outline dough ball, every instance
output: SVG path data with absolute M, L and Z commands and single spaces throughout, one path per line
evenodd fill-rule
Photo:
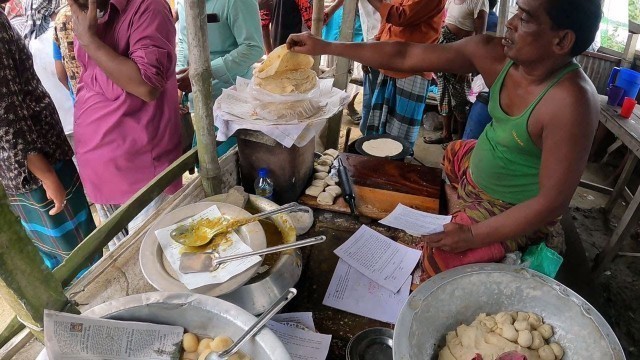
M 530 331 L 526 330 L 523 330 L 518 332 L 518 337 L 517 341 L 520 346 L 527 348 L 531 346 L 533 339 L 532 341 L 532 336 Z
M 541 360 L 556 360 L 556 356 L 553 350 L 550 345 L 545 345 L 538 350 L 538 354 L 539 354 Z
M 234 342 L 232 339 L 227 336 L 218 336 L 211 342 L 210 347 L 211 350 L 217 352 L 221 352 L 225 350 L 231 346 Z
M 514 322 L 517 320 L 518 320 L 518 312 L 510 312 L 509 314 L 511 315 Z
M 196 352 L 186 352 L 184 353 L 183 353 L 180 359 L 183 360 L 198 360 L 198 353 Z
M 182 344 L 185 351 L 189 353 L 196 352 L 198 348 L 199 341 L 198 338 L 195 334 L 187 332 L 183 335 L 183 339 Z
M 497 323 L 494 317 L 490 316 L 487 317 L 481 320 L 482 324 L 487 327 L 490 331 L 496 330 L 497 328 Z
M 527 330 L 531 330 L 531 328 L 529 322 L 526 320 L 517 320 L 514 324 L 515 329 L 519 331 Z
M 323 187 L 315 186 L 312 185 L 305 190 L 305 194 L 316 197 L 323 191 Z
M 212 341 L 213 343 L 213 339 L 209 338 L 206 338 L 201 340 L 197 348 L 197 352 L 200 354 L 204 352 L 206 350 L 210 349 L 210 345 Z
M 320 193 L 317 198 L 317 200 L 318 204 L 325 205 L 332 205 L 334 204 L 335 196 L 331 193 L 325 191 L 325 192 Z
M 506 324 L 513 325 L 514 321 L 513 317 L 508 313 L 504 312 L 503 312 L 496 314 L 496 322 L 500 324 Z
M 337 150 L 333 149 L 328 149 L 323 152 L 323 155 L 327 155 L 330 156 L 335 159 L 338 156 L 339 152 Z
M 535 331 L 531 331 L 532 339 L 532 343 L 530 347 L 533 350 L 537 350 L 544 346 L 545 344 L 544 340 L 540 333 L 538 331 L 534 330 Z
M 553 342 L 555 343 L 550 343 L 549 345 L 553 351 L 555 355 L 556 360 L 561 360 L 564 354 L 564 351 L 561 346 L 557 343 Z
M 301 235 L 309 231 L 312 226 L 314 221 L 313 212 L 309 207 L 307 211 L 296 212 L 292 212 L 288 214 L 293 224 L 296 229 L 296 234 Z
M 548 324 L 544 324 L 539 327 L 538 328 L 537 330 L 542 336 L 545 340 L 551 338 L 553 335 L 553 331 L 552 327 Z
M 206 360 L 207 355 L 212 352 L 214 352 L 210 349 L 205 349 L 204 351 L 199 353 L 200 354 L 198 358 L 198 360 Z
M 331 186 L 327 186 L 329 187 L 325 188 L 325 192 L 331 193 L 334 197 L 337 197 L 341 195 L 342 193 L 341 188 L 338 186 L 335 185 Z
M 335 159 L 336 158 L 330 155 L 323 155 L 318 159 L 321 160 L 325 160 L 330 162 L 330 164 L 331 162 L 332 164 Z
M 325 159 L 322 158 L 318 160 L 317 164 L 321 166 L 329 166 L 329 167 L 333 164 L 333 160 Z
M 314 166 L 314 170 L 317 172 L 324 172 L 328 173 L 330 169 L 330 167 L 329 166 L 325 166 L 321 165 L 317 164 L 319 165 Z
M 529 317 L 528 313 L 524 312 L 518 312 L 517 315 L 516 321 L 528 321 Z
M 457 360 L 453 355 L 447 345 L 440 351 L 439 355 L 438 360 Z
M 250 357 L 247 355 L 241 352 L 237 352 L 237 353 L 229 357 L 228 360 L 250 360 Z
M 533 329 L 536 329 L 543 324 L 542 318 L 538 315 L 534 313 L 529 312 L 528 314 L 529 316 L 529 320 L 528 318 L 529 323 Z
M 323 180 L 317 179 L 312 181 L 312 186 L 315 186 L 320 187 L 324 189 L 327 185 L 325 181 Z
M 332 186 L 338 184 L 339 181 L 337 177 L 333 176 L 329 176 L 324 179 L 324 181 L 330 186 Z
M 323 180 L 328 177 L 329 174 L 326 172 L 318 172 L 313 175 L 313 179 L 316 180 Z
M 502 333 L 501 335 L 506 339 L 512 342 L 516 342 L 518 338 L 518 333 L 513 325 L 508 324 L 504 324 L 502 327 Z

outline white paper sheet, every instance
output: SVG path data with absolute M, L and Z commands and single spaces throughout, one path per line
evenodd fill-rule
M 316 331 L 311 312 L 294 312 L 296 313 L 291 313 L 277 314 L 272 317 L 272 321 L 280 323 L 293 323 L 301 325 L 310 330 L 315 332 Z
M 379 223 L 403 230 L 411 235 L 417 236 L 433 234 L 435 233 L 444 231 L 443 225 L 451 222 L 451 216 L 445 216 L 428 213 L 413 209 L 402 204 L 398 204 L 396 208 L 386 217 L 378 222 Z
M 220 268 L 213 272 L 207 272 L 184 274 L 179 271 L 180 257 L 180 250 L 182 246 L 171 239 L 170 232 L 179 225 L 188 223 L 206 217 L 212 218 L 222 215 L 216 206 L 213 206 L 190 218 L 166 228 L 160 229 L 156 231 L 156 235 L 166 257 L 182 283 L 189 289 L 193 289 L 207 285 L 223 283 L 238 274 L 261 261 L 260 256 L 253 256 L 240 260 L 229 262 L 220 266 Z M 224 256 L 253 251 L 250 247 L 243 242 L 235 232 L 230 232 L 229 235 L 233 242 L 228 246 L 218 250 L 220 256 Z
M 315 332 L 307 331 L 284 325 L 274 321 L 269 321 L 266 326 L 274 332 L 276 336 L 280 339 L 291 356 L 295 360 L 325 360 L 328 354 L 329 348 L 331 341 L 331 335 L 320 334 Z
M 235 87 L 225 90 L 222 95 L 216 101 L 213 108 L 215 124 L 218 128 L 216 132 L 218 141 L 224 141 L 233 135 L 237 130 L 248 129 L 262 132 L 276 140 L 285 147 L 289 148 L 293 145 L 302 146 L 306 144 L 322 131 L 328 118 L 342 110 L 349 100 L 349 96 L 343 91 L 332 87 L 332 79 L 319 80 L 320 94 L 317 98 L 322 99 L 321 109 L 315 114 L 306 119 L 293 121 L 286 121 L 275 124 L 272 120 L 265 120 L 257 117 L 256 107 L 258 104 L 249 91 L 250 80 L 238 78 Z
M 334 251 L 340 258 L 372 280 L 395 293 L 399 291 L 415 267 L 421 255 L 421 251 L 399 244 L 364 225 L 342 245 Z
M 349 265 L 344 260 L 340 259 L 334 273 L 328 289 L 322 304 L 352 313 L 385 322 L 395 324 L 398 316 L 409 295 L 411 281 L 411 277 L 407 277 L 400 290 L 396 293 L 384 288 Z

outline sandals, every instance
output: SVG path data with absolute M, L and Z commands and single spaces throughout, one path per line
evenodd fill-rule
M 361 122 L 362 118 L 362 116 L 357 110 L 353 109 L 354 110 L 348 109 L 347 112 L 347 114 L 352 120 L 355 124 L 359 124 Z
M 452 137 L 450 136 L 446 137 L 440 136 L 436 137 L 423 137 L 423 139 L 424 143 L 429 144 L 439 144 L 443 145 L 447 144 L 452 141 Z

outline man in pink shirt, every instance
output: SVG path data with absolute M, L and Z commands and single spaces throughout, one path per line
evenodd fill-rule
M 176 77 L 175 29 L 170 8 L 166 0 L 83 0 L 68 0 L 72 10 L 76 40 L 76 57 L 82 68 L 78 84 L 74 126 L 76 153 L 80 174 L 88 196 L 98 207 L 99 216 L 104 220 L 180 156 L 181 152 L 181 135 Z M 178 190 L 182 184 L 179 180 L 129 224 L 129 231 L 133 231 L 170 194 Z M 109 247 L 116 246 L 114 241 Z

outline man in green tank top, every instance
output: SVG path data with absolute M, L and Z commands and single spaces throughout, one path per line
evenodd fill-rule
M 451 44 L 439 45 L 398 42 L 356 43 L 328 43 L 307 33 L 289 36 L 288 46 L 294 51 L 311 55 L 329 54 L 348 58 L 372 67 L 412 73 L 431 71 L 463 74 L 479 72 L 491 88 L 490 113 L 493 118 L 478 141 L 454 142 L 449 146 L 444 158 L 444 168 L 457 196 L 460 208 L 442 233 L 424 237 L 425 247 L 422 265 L 428 276 L 451 267 L 476 262 L 500 261 L 506 253 L 544 239 L 549 227 L 565 212 L 576 189 L 586 164 L 599 116 L 599 103 L 594 86 L 573 59 L 587 49 L 593 41 L 602 15 L 599 0 L 518 0 L 518 12 L 507 22 L 505 38 L 483 35 L 473 36 Z

